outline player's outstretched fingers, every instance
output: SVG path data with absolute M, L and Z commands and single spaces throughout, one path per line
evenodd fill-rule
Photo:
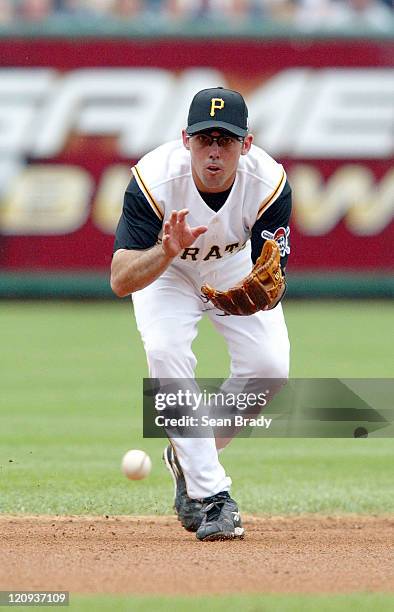
M 177 211 L 173 210 L 170 215 L 169 219 L 168 220 L 169 226 L 173 227 L 171 228 L 175 227 L 176 224 L 178 219 Z
M 189 214 L 189 210 L 187 209 L 181 209 L 178 213 L 178 223 L 184 223 L 185 219 L 185 217 Z
M 208 230 L 207 226 L 198 226 L 191 229 L 195 239 L 197 238 Z
M 173 248 L 172 241 L 170 234 L 169 234 L 164 235 L 163 233 L 162 242 L 162 248 L 163 250 L 165 255 L 172 258 L 176 256 L 177 254 L 177 250 Z

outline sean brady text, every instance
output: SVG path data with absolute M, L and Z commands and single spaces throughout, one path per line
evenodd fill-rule
M 259 427 L 267 429 L 269 428 L 272 422 L 272 418 L 268 418 L 261 416 L 256 418 L 248 417 L 241 415 L 236 415 L 231 418 L 217 418 L 204 415 L 200 417 L 186 416 L 168 418 L 163 415 L 158 415 L 155 419 L 155 425 L 159 427 L 230 427 L 234 426 L 239 427 Z

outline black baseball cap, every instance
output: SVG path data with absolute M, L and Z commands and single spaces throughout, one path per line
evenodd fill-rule
M 219 128 L 227 131 L 237 136 L 244 137 L 248 132 L 248 110 L 245 102 L 242 96 L 239 92 L 220 87 L 201 90 L 195 95 L 190 106 L 186 131 L 189 136 L 202 131 L 212 128 Z

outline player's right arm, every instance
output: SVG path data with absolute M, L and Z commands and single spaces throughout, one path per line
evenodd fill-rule
M 126 250 L 121 249 L 115 252 L 111 266 L 111 287 L 114 293 L 119 297 L 124 297 L 136 291 L 145 287 L 158 278 L 165 270 L 171 262 L 172 259 L 165 255 L 165 254 L 160 244 L 146 251 Z
M 124 297 L 138 290 L 142 289 L 158 278 L 166 269 L 174 258 L 185 248 L 192 245 L 199 236 L 208 229 L 204 226 L 199 226 L 192 228 L 186 223 L 187 209 L 172 212 L 168 220 L 163 224 L 162 244 L 156 244 L 162 225 L 161 221 L 150 208 L 133 178 L 126 191 L 122 215 L 117 228 L 111 270 L 111 288 L 117 296 Z

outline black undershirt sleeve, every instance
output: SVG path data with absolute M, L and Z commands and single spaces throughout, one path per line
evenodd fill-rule
M 119 249 L 140 250 L 151 248 L 156 244 L 162 226 L 162 222 L 154 212 L 138 185 L 133 176 L 125 192 L 122 214 L 118 223 L 115 236 L 114 248 L 114 252 Z
M 261 252 L 263 245 L 267 239 L 274 239 L 278 242 L 280 249 L 282 270 L 285 268 L 290 250 L 289 231 L 289 222 L 292 206 L 292 192 L 287 180 L 281 194 L 273 204 L 262 215 L 254 224 L 251 235 L 252 257 L 253 264 L 255 263 Z

